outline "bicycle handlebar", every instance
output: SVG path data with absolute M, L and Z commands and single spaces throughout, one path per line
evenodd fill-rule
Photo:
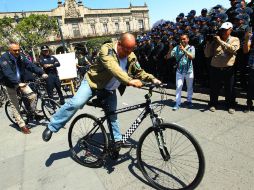
M 144 87 L 148 87 L 150 91 L 151 90 L 154 88 L 163 88 L 167 86 L 167 84 L 165 83 L 156 84 L 149 82 L 150 83 L 144 82 L 142 82 Z

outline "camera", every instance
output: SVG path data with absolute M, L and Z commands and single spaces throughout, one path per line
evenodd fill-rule
M 210 41 L 209 42 L 213 41 L 214 37 L 214 36 L 218 35 L 219 31 L 218 33 L 218 30 L 211 30 L 213 31 L 209 31 L 206 35 L 206 41 Z

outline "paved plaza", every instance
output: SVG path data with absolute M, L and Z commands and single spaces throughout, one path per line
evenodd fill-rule
M 53 134 L 52 139 L 48 142 L 44 142 L 41 137 L 42 132 L 46 126 L 46 121 L 32 128 L 32 133 L 28 135 L 24 135 L 18 131 L 9 121 L 5 114 L 4 109 L 0 108 L 1 131 L 0 136 L 0 190 L 48 190 L 52 189 L 57 190 L 82 190 L 86 189 L 89 190 L 115 190 L 152 189 L 144 179 L 136 164 L 136 150 L 121 149 L 121 156 L 117 162 L 109 161 L 104 167 L 96 169 L 87 168 L 80 165 L 71 159 L 69 150 L 67 134 L 70 123 L 56 134 Z M 195 136 L 203 149 L 206 161 L 206 168 L 204 177 L 197 190 L 253 190 L 254 184 L 254 111 L 246 114 L 242 111 L 245 99 L 237 99 L 238 105 L 235 114 L 231 115 L 221 106 L 217 111 L 213 113 L 207 110 L 208 95 L 204 94 L 195 93 L 193 101 L 194 105 L 193 109 L 183 108 L 177 111 L 171 111 L 174 104 L 174 90 L 167 89 L 168 96 L 168 100 L 164 102 L 166 105 L 162 111 L 161 115 L 165 121 L 177 123 L 185 128 Z M 135 89 L 130 86 L 124 96 L 119 98 L 118 107 L 144 102 L 143 96 L 146 91 L 142 89 Z M 121 129 L 124 133 L 141 111 L 138 110 L 119 115 L 121 125 Z M 132 137 L 132 141 L 137 141 L 144 130 L 151 125 L 147 119 L 137 130 Z M 100 110 L 86 106 L 76 114 L 87 112 L 100 116 Z M 159 100 L 160 94 L 154 93 L 154 100 Z M 187 93 L 183 93 L 184 98 Z

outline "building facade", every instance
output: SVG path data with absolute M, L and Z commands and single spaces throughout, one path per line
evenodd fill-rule
M 3 18 L 5 16 L 14 18 L 17 17 L 21 18 L 25 16 L 29 16 L 31 14 L 45 14 L 51 17 L 55 17 L 58 19 L 62 32 L 65 42 L 66 40 L 71 47 L 71 44 L 79 41 L 84 41 L 89 38 L 101 36 L 114 36 L 120 33 L 127 32 L 132 32 L 136 33 L 138 32 L 147 31 L 150 29 L 149 16 L 149 11 L 146 3 L 142 6 L 132 6 L 132 4 L 127 8 L 103 9 L 92 9 L 84 6 L 82 0 L 64 0 L 56 0 L 58 7 L 49 11 L 38 11 L 16 12 L 4 12 L 0 13 L 0 18 Z M 49 39 L 50 43 L 55 45 L 56 47 L 62 45 L 58 42 L 60 42 L 60 36 L 51 36 Z

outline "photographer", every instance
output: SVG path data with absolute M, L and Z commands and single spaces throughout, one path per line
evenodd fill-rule
M 234 81 L 234 65 L 235 61 L 236 53 L 240 46 L 240 42 L 238 38 L 230 35 L 232 31 L 233 26 L 231 22 L 226 22 L 221 25 L 217 35 L 214 36 L 212 41 L 207 41 L 206 46 L 204 52 L 206 57 L 212 57 L 210 71 L 210 97 L 209 108 L 212 112 L 216 111 L 216 107 L 218 103 L 218 99 L 220 88 L 221 90 L 222 83 L 224 83 L 225 91 L 225 98 L 229 113 L 232 114 L 235 112 L 235 104 Z
M 187 100 L 186 104 L 188 107 L 192 107 L 193 84 L 194 76 L 192 60 L 195 58 L 195 50 L 194 46 L 190 46 L 189 43 L 189 38 L 187 34 L 182 34 L 180 37 L 180 44 L 175 47 L 171 45 L 169 49 L 167 56 L 166 54 L 166 59 L 173 57 L 177 58 L 176 59 L 177 64 L 176 77 L 176 101 L 175 105 L 173 108 L 174 112 L 175 111 L 179 109 L 181 105 L 181 94 L 184 81 L 184 79 L 186 80 L 187 90 Z

